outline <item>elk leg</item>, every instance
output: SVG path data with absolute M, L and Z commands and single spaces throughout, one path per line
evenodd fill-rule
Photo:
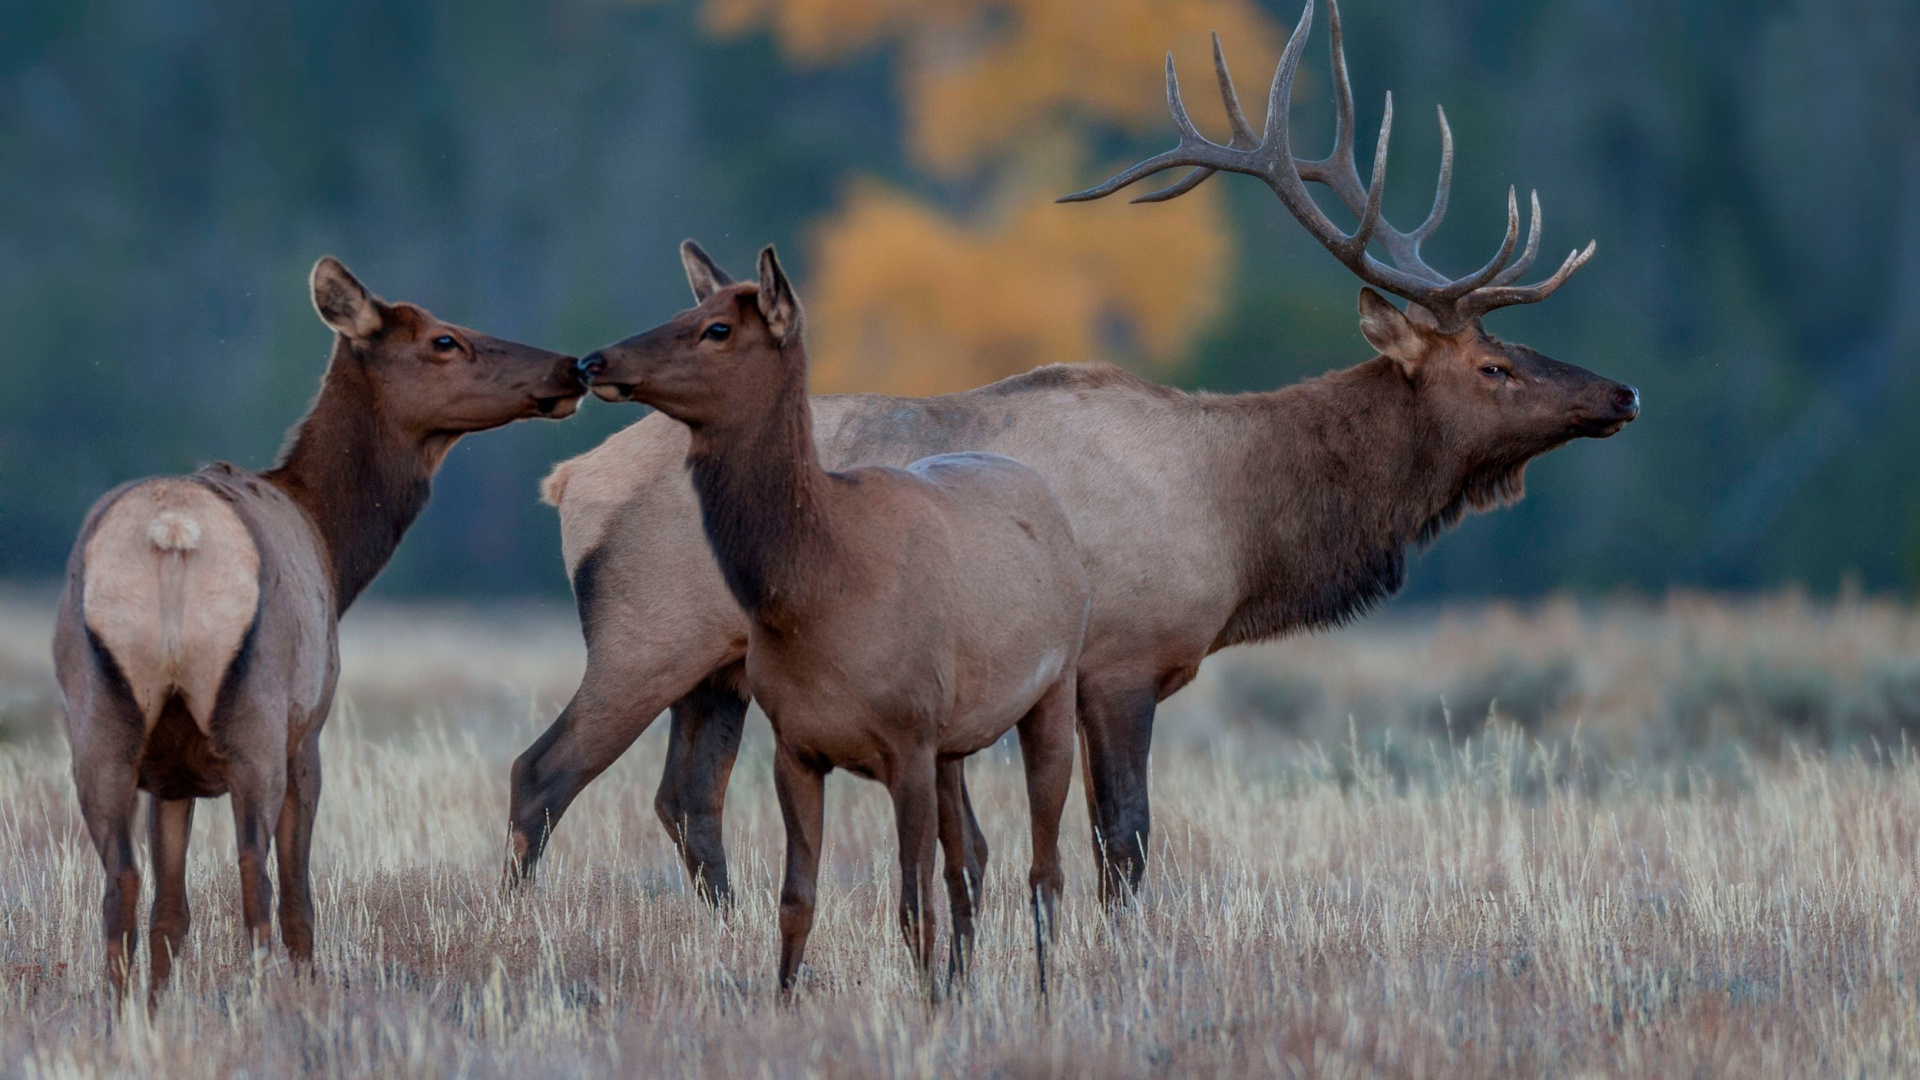
M 251 946 L 258 955 L 271 947 L 273 884 L 267 869 L 267 860 L 286 795 L 286 759 L 283 751 L 272 765 L 255 762 L 237 770 L 230 789 L 235 826 L 243 919 Z
M 825 772 L 801 760 L 788 746 L 780 745 L 775 752 L 775 787 L 787 835 L 785 875 L 779 902 L 779 923 L 782 942 L 779 963 L 779 981 L 782 1000 L 790 1000 L 814 917 L 817 874 L 823 824 L 824 784 Z
M 1125 901 L 1137 890 L 1145 873 L 1147 844 L 1150 835 L 1149 756 L 1156 699 L 1152 683 L 1098 684 L 1083 680 L 1078 692 L 1096 859 L 1101 866 L 1101 897 L 1110 906 Z
M 165 800 L 155 797 L 150 800 L 149 815 L 150 862 L 154 872 L 156 890 L 151 909 L 149 942 L 150 962 L 149 1006 L 156 1001 L 159 992 L 169 980 L 173 960 L 183 952 L 191 921 L 186 884 L 186 860 L 195 802 L 193 798 Z
M 935 934 L 928 908 L 932 895 L 934 852 L 937 835 L 938 806 L 936 761 L 933 749 L 915 747 L 892 762 L 888 782 L 893 801 L 900 851 L 901 886 L 899 918 L 923 991 L 931 993 L 930 966 Z
M 512 764 L 508 854 L 503 882 L 510 888 L 530 880 L 552 832 L 563 814 L 584 787 L 612 765 L 671 703 L 695 687 L 715 664 L 689 671 L 684 663 L 673 670 L 632 672 L 610 659 L 597 662 L 590 648 L 588 670 L 579 689 L 551 726 Z
M 676 845 L 698 894 L 716 907 L 732 903 L 722 828 L 725 796 L 732 769 L 739 750 L 748 701 L 736 689 L 742 674 L 737 664 L 701 684 L 672 705 L 667 756 L 654 809 Z
M 948 977 L 950 984 L 957 985 L 965 981 L 973 940 L 973 914 L 975 882 L 968 864 L 969 846 L 966 837 L 967 823 L 965 819 L 964 758 L 941 761 L 937 768 L 938 828 L 943 857 L 952 923 Z
M 959 805 L 966 847 L 965 860 L 970 893 L 976 901 L 981 897 L 989 854 L 987 843 L 974 813 L 964 778 L 964 771 L 961 771 L 958 783 Z
M 133 852 L 132 831 L 136 799 L 136 775 L 132 761 L 139 751 L 137 746 L 122 754 L 123 747 L 110 747 L 108 753 L 95 753 L 103 739 L 86 748 L 75 745 L 75 778 L 82 814 L 105 874 L 102 914 L 106 972 L 116 1004 L 123 997 L 137 939 L 137 906 L 140 889 L 140 875 Z M 93 717 L 87 726 L 93 731 L 116 724 L 120 717 Z M 133 718 L 135 732 L 143 731 L 139 717 Z
M 1032 834 L 1032 863 L 1029 880 L 1035 927 L 1035 939 L 1039 989 L 1044 998 L 1047 991 L 1047 955 L 1054 936 L 1064 879 L 1058 848 L 1060 823 L 1072 777 L 1076 720 L 1076 690 L 1071 673 L 1056 683 L 1017 726 L 1027 782 Z
M 313 907 L 309 869 L 312 833 L 321 789 L 321 765 L 317 730 L 307 736 L 295 750 L 289 763 L 289 774 L 277 828 L 275 844 L 279 873 L 279 916 L 282 938 L 295 962 L 310 963 L 313 947 Z

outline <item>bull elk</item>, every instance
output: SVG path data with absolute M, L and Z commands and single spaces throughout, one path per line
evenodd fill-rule
M 89 512 L 70 558 L 53 641 L 57 676 L 64 695 L 79 805 L 105 872 L 103 915 L 107 972 L 117 998 L 124 993 L 134 945 L 140 880 L 131 839 L 137 790 L 150 792 L 149 857 L 157 881 L 150 926 L 150 1002 L 167 980 L 191 924 L 185 885 L 186 853 L 196 799 L 232 795 L 244 924 L 256 950 L 270 945 L 268 850 L 278 852 L 280 925 L 285 945 L 297 961 L 311 960 L 314 928 L 307 861 L 322 777 L 318 740 L 338 679 L 337 619 L 386 563 L 428 498 L 432 476 L 459 437 L 533 416 L 570 416 L 584 392 L 571 358 L 444 323 L 417 306 L 374 298 L 339 262 L 328 256 L 310 274 L 313 305 L 336 336 L 320 391 L 271 470 L 257 474 L 220 462 L 190 475 L 133 481 L 104 495 Z
M 1033 860 L 1030 876 L 1042 989 L 1045 984 L 1045 944 L 1062 881 L 1057 835 L 1072 771 L 1076 665 L 1086 622 L 1088 590 L 1066 515 L 1037 472 L 1007 457 L 970 451 L 929 456 L 900 469 L 865 465 L 831 473 L 820 465 L 813 436 L 800 304 L 770 245 L 759 255 L 758 282 L 734 283 L 690 240 L 680 252 L 698 303 L 665 324 L 587 355 L 580 364 L 597 396 L 652 405 L 690 430 L 686 459 L 705 532 L 727 587 L 747 616 L 746 681 L 772 722 L 776 739 L 775 784 L 787 834 L 785 879 L 780 898 L 780 986 L 793 987 L 813 920 L 826 773 L 837 766 L 886 784 L 893 802 L 901 865 L 900 925 L 926 987 L 934 938 L 929 902 L 936 835 L 944 851 L 953 927 L 953 969 L 963 969 L 972 934 L 971 893 L 960 805 L 963 760 L 1018 726 L 1030 802 Z
M 1519 500 L 1528 461 L 1579 437 L 1610 437 L 1638 414 L 1636 390 L 1488 334 L 1480 318 L 1496 308 L 1546 299 L 1592 256 L 1591 243 L 1538 285 L 1514 285 L 1539 250 L 1539 209 L 1519 260 L 1514 199 L 1498 256 L 1468 276 L 1451 280 L 1429 268 L 1419 251 L 1446 211 L 1452 160 L 1448 133 L 1434 209 L 1414 231 L 1395 230 L 1380 214 L 1387 128 L 1384 124 L 1370 184 L 1361 185 L 1354 159 L 1354 116 L 1336 9 L 1332 48 L 1338 135 L 1328 159 L 1299 161 L 1288 145 L 1289 94 L 1313 17 L 1310 1 L 1282 54 L 1260 138 L 1243 117 L 1217 50 L 1218 72 L 1235 135 L 1224 147 L 1195 132 L 1168 67 L 1169 98 L 1181 145 L 1068 200 L 1098 198 L 1164 168 L 1192 165 L 1197 171 L 1148 199 L 1174 198 L 1221 169 L 1264 179 L 1298 220 L 1368 285 L 1359 295 L 1361 333 L 1378 354 L 1361 364 L 1271 392 L 1226 396 L 1177 392 L 1104 365 L 1049 366 L 965 393 L 928 399 L 852 396 L 814 399 L 815 436 L 824 468 L 903 464 L 930 454 L 967 449 L 1004 453 L 1038 470 L 1067 510 L 1093 593 L 1079 676 L 1080 733 L 1103 892 L 1112 898 L 1139 884 L 1145 865 L 1149 825 L 1148 754 L 1156 704 L 1188 682 L 1206 655 L 1232 645 L 1349 622 L 1403 587 L 1407 552 L 1432 542 L 1464 516 Z M 543 489 L 562 517 L 563 547 L 587 639 L 589 666 L 575 697 L 512 767 L 511 869 L 527 874 L 567 804 L 670 705 L 673 727 L 656 809 L 709 898 L 728 895 L 720 812 L 746 709 L 737 674 L 749 633 L 699 535 L 697 503 L 682 468 L 688 434 L 669 419 L 648 417 L 553 471 Z M 1352 234 L 1336 229 L 1305 190 L 1308 179 L 1329 186 L 1359 221 Z M 1403 313 L 1374 289 L 1412 301 Z M 1377 241 L 1393 266 L 1367 253 Z

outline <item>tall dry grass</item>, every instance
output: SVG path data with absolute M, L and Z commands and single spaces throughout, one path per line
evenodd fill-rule
M 654 731 L 570 810 L 533 894 L 508 903 L 497 892 L 509 760 L 558 706 L 581 664 L 564 612 L 367 610 L 348 618 L 342 707 L 326 737 L 327 783 L 316 848 L 320 943 L 311 978 L 243 949 L 226 805 L 201 803 L 189 876 L 195 919 L 187 956 L 157 1013 L 110 1013 L 100 980 L 99 871 L 78 819 L 46 683 L 44 603 L 0 603 L 0 877 L 0 1074 L 27 1076 L 772 1076 L 1904 1075 L 1920 1070 L 1919 760 L 1873 741 L 1902 727 L 1888 690 L 1914 655 L 1915 614 L 1888 604 L 1817 605 L 1790 597 L 1736 605 L 1682 597 L 1664 604 L 1480 609 L 1382 620 L 1342 634 L 1220 656 L 1168 710 L 1155 755 L 1153 869 L 1139 906 L 1110 918 L 1094 904 L 1084 812 L 1070 803 L 1067 896 L 1050 1002 L 1037 998 L 1023 892 L 1026 820 L 1016 760 L 996 748 L 969 769 L 994 852 L 972 985 L 932 1008 L 918 1004 L 894 924 L 891 816 L 878 785 L 835 778 L 809 983 L 797 1008 L 774 1003 L 775 894 L 781 845 L 763 727 L 756 725 L 731 790 L 728 826 L 741 905 L 722 919 L 695 901 L 650 808 L 662 747 Z M 1464 690 L 1525 698 L 1524 725 L 1461 715 Z

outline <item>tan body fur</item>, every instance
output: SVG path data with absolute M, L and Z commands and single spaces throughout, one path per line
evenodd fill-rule
M 972 452 L 928 456 L 902 469 L 870 466 L 835 472 L 821 468 L 812 436 L 798 304 L 770 248 L 762 253 L 759 284 L 733 285 L 689 242 L 682 250 L 700 305 L 663 326 L 582 358 L 597 394 L 651 403 L 691 431 L 683 459 L 693 478 L 706 542 L 747 622 L 746 680 L 773 723 L 777 745 L 775 775 L 788 834 L 787 871 L 781 897 L 781 985 L 791 989 L 811 926 L 822 825 L 822 780 L 836 766 L 881 781 L 893 796 L 902 867 L 901 924 L 920 973 L 927 974 L 934 933 L 928 913 L 936 838 L 945 847 L 956 969 L 964 966 L 972 931 L 967 826 L 961 794 L 961 761 L 1019 725 L 1035 839 L 1031 880 L 1044 987 L 1044 940 L 1062 883 L 1056 837 L 1072 768 L 1076 665 L 1086 622 L 1088 586 L 1065 514 L 1037 472 L 1007 457 Z
M 434 471 L 459 436 L 532 415 L 570 415 L 583 391 L 568 357 L 486 337 L 439 321 L 417 307 L 379 302 L 330 257 L 314 267 L 315 307 L 337 334 L 322 389 L 274 468 L 261 474 L 218 463 L 188 476 L 143 480 L 109 492 L 89 513 L 71 556 L 54 637 L 55 669 L 65 697 L 78 800 L 106 874 L 103 920 L 109 978 L 118 994 L 131 964 L 140 876 L 133 855 L 132 825 L 138 791 L 151 794 L 149 842 L 156 883 L 150 938 L 150 999 L 165 982 L 190 928 L 184 863 L 195 799 L 231 795 L 236 826 L 243 917 L 255 948 L 269 944 L 274 890 L 265 865 L 270 851 L 278 857 L 281 934 L 296 961 L 312 957 L 313 931 L 308 859 L 320 788 L 319 740 L 338 674 L 337 618 L 379 571 L 426 500 Z

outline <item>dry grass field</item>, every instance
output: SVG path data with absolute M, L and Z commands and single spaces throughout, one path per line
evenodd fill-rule
M 225 804 L 201 804 L 189 879 L 196 917 L 187 957 L 157 1012 L 112 1013 L 101 988 L 97 864 L 78 821 L 45 653 L 50 614 L 42 597 L 0 599 L 0 1074 L 7 1076 L 964 1076 L 1876 1076 L 1920 1073 L 1920 759 L 1903 748 L 1920 723 L 1920 613 L 1894 604 L 1793 598 L 1492 607 L 1385 616 L 1343 633 L 1220 655 L 1167 707 L 1155 754 L 1153 868 L 1139 906 L 1110 918 L 1095 905 L 1083 807 L 1070 802 L 1067 895 L 1051 1001 L 1037 997 L 1023 895 L 1026 818 L 1015 757 L 997 748 L 969 767 L 994 854 L 972 984 L 930 1008 L 916 1000 L 894 924 L 890 816 L 879 786 L 837 776 L 831 785 L 821 913 L 802 1001 L 780 1009 L 773 984 L 779 837 L 764 724 L 757 719 L 730 794 L 728 831 L 742 903 L 724 918 L 696 902 L 650 809 L 663 751 L 658 728 L 574 806 L 533 893 L 505 902 L 498 892 L 508 762 L 562 703 L 582 664 L 569 613 L 559 609 L 358 611 L 346 620 L 342 703 L 325 738 L 328 772 L 315 853 L 320 962 L 310 978 L 243 949 Z

